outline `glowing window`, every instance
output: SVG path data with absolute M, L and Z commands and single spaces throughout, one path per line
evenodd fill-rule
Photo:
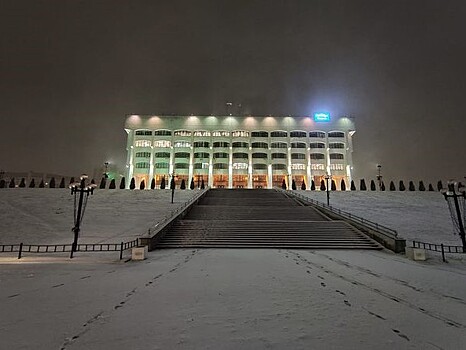
M 234 131 L 232 134 L 233 137 L 249 137 L 249 132 L 247 131 Z
M 233 169 L 236 170 L 243 170 L 248 169 L 248 164 L 246 163 L 233 163 L 232 166 Z
M 208 131 L 195 131 L 194 134 L 195 137 L 210 137 L 211 135 L 212 134 Z
M 214 131 L 213 133 L 212 131 L 212 136 L 217 137 L 228 137 L 230 136 L 230 132 L 228 131 Z
M 191 147 L 191 143 L 187 141 L 177 141 L 174 143 L 174 147 L 178 148 L 183 147 Z
M 151 145 L 151 141 L 147 140 L 139 140 L 135 141 L 135 146 L 138 147 L 150 147 Z
M 291 169 L 294 170 L 305 170 L 305 164 L 291 164 Z
M 174 136 L 188 137 L 192 135 L 191 131 L 187 130 L 178 130 L 174 132 Z
M 325 165 L 323 164 L 311 164 L 311 169 L 314 170 L 325 170 Z
M 159 141 L 154 141 L 154 147 L 165 148 L 167 148 L 171 146 L 171 142 L 167 140 L 157 140 Z
M 333 170 L 344 170 L 344 164 L 330 164 L 330 169 Z

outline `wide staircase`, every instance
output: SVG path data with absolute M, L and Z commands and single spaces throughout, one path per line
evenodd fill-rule
M 274 190 L 253 190 L 237 189 L 233 190 L 217 189 L 211 189 L 198 204 L 194 206 L 185 218 L 177 221 L 158 244 L 156 248 L 172 248 L 187 247 L 204 248 L 208 247 L 223 248 L 291 248 L 314 249 L 382 249 L 380 245 L 344 221 L 333 221 L 327 218 L 313 207 L 305 206 L 282 193 Z

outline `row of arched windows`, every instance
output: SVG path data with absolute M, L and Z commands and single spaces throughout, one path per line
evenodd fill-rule
M 293 138 L 304 138 L 308 136 L 312 138 L 325 138 L 326 133 L 321 131 L 313 131 L 309 132 L 297 130 L 289 132 L 280 130 L 271 132 L 263 131 L 254 131 L 250 132 L 246 131 L 235 131 L 231 133 L 234 137 L 253 137 L 264 138 L 269 137 L 275 138 L 279 137 L 281 138 L 289 136 Z M 138 136 L 167 136 L 188 137 L 193 135 L 197 137 L 207 137 L 211 136 L 218 137 L 228 137 L 230 133 L 229 131 L 217 131 L 213 132 L 205 131 L 200 131 L 178 130 L 174 131 L 162 129 L 163 130 L 136 130 L 135 133 Z M 327 133 L 328 137 L 341 138 L 345 137 L 345 133 L 341 131 L 332 131 Z

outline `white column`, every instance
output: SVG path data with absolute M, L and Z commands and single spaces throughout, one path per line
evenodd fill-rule
M 230 190 L 233 186 L 233 177 L 232 179 L 233 174 L 232 167 L 233 155 L 231 143 L 230 141 L 230 146 L 228 168 L 229 173 L 228 174 L 228 188 L 230 188 Z

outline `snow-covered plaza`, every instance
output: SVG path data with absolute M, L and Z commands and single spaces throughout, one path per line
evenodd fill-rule
M 432 253 L 426 262 L 416 262 L 386 250 L 378 251 L 256 249 L 172 249 L 152 251 L 144 261 L 120 260 L 117 253 L 78 253 L 71 261 L 66 254 L 25 254 L 21 260 L 10 254 L 0 254 L 0 297 L 3 301 L 0 319 L 0 349 L 312 349 L 461 349 L 466 342 L 466 265 L 461 255 L 447 255 L 448 263 L 443 263 L 437 254 Z M 331 192 L 331 205 L 397 230 L 401 236 L 409 240 L 460 245 L 460 239 L 452 234 L 453 229 L 446 202 L 439 192 L 357 192 Z M 89 199 L 80 236 L 81 242 L 117 242 L 137 237 L 189 200 L 197 191 L 176 191 L 174 204 L 170 204 L 170 191 L 97 190 Z M 0 193 L 0 244 L 17 243 L 68 243 L 72 242 L 73 200 L 67 189 L 2 189 Z M 326 193 L 306 191 L 307 195 L 324 203 Z

